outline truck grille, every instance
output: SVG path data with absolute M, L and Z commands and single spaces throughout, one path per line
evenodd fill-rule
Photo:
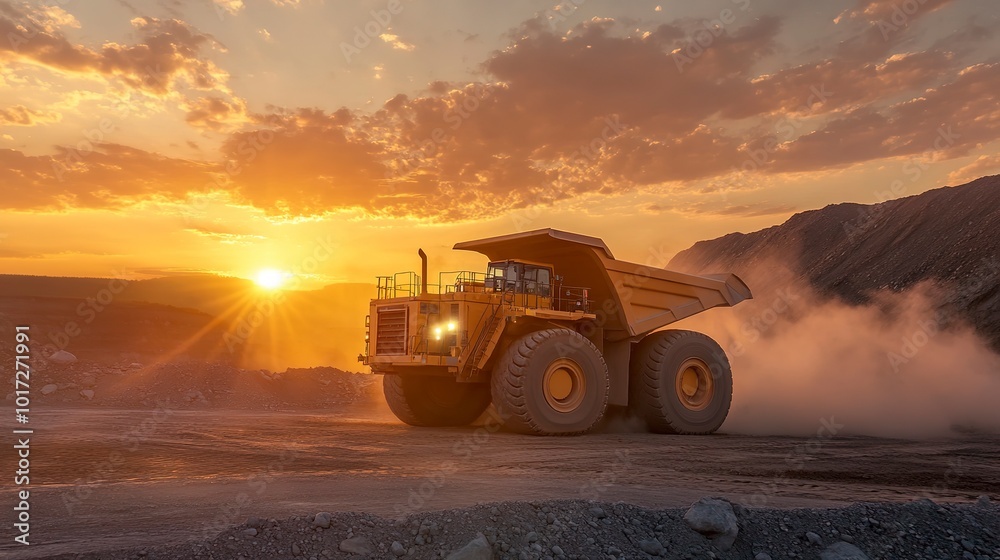
M 378 309 L 375 355 L 405 355 L 407 350 L 407 307 L 387 307 Z

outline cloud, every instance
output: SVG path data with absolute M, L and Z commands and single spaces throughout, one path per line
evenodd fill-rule
M 858 0 L 853 8 L 843 11 L 835 20 L 836 24 L 845 19 L 858 20 L 864 20 L 872 23 L 876 23 L 900 25 L 904 22 L 920 17 L 952 3 L 955 0 L 924 0 L 908 2 L 902 2 L 898 0 Z
M 230 14 L 236 14 L 243 10 L 245 6 L 242 0 L 213 0 L 218 9 L 222 10 Z
M 58 28 L 45 22 L 39 13 L 20 9 L 7 2 L 0 2 L 0 35 L 9 39 L 0 43 L 0 60 L 31 62 L 62 72 L 81 75 L 96 74 L 120 80 L 133 88 L 162 96 L 172 91 L 179 81 L 198 90 L 224 90 L 228 75 L 203 55 L 206 48 L 223 49 L 222 45 L 209 35 L 198 32 L 185 23 L 176 19 L 164 20 L 148 17 L 136 17 L 130 22 L 141 41 L 130 46 L 107 41 L 98 50 L 72 44 Z
M 954 184 L 961 184 L 982 176 L 988 175 L 1000 171 L 1000 155 L 981 155 L 974 161 L 949 174 L 948 181 Z
M 135 78 L 141 68 L 158 63 L 168 79 L 144 89 L 189 84 L 197 90 L 182 102 L 188 124 L 225 135 L 220 154 L 209 162 L 168 158 L 133 148 L 105 144 L 77 162 L 66 148 L 47 158 L 0 150 L 0 179 L 19 193 L 4 204 L 18 208 L 77 206 L 117 207 L 142 197 L 182 199 L 189 193 L 225 189 L 235 202 L 252 205 L 271 215 L 312 216 L 347 210 L 375 216 L 404 216 L 437 221 L 475 220 L 530 206 L 550 204 L 587 195 L 610 195 L 641 189 L 658 192 L 731 176 L 756 152 L 764 156 L 751 172 L 765 174 L 810 172 L 880 159 L 931 155 L 940 159 L 961 157 L 1000 137 L 1000 114 L 992 93 L 1000 90 L 1000 63 L 968 64 L 944 45 L 918 52 L 872 35 L 866 12 L 879 9 L 866 2 L 840 20 L 859 34 L 835 47 L 796 58 L 797 65 L 780 65 L 782 19 L 737 13 L 737 22 L 709 31 L 700 20 L 679 20 L 644 29 L 607 19 L 592 19 L 558 34 L 541 18 L 530 19 L 511 32 L 511 44 L 482 60 L 476 81 L 434 82 L 417 94 L 397 94 L 371 112 L 269 106 L 261 113 L 249 113 L 245 102 L 228 92 L 225 73 L 204 60 L 205 51 L 222 46 L 178 20 L 133 19 L 143 42 L 129 46 L 107 44 L 97 51 L 70 45 L 56 32 L 39 34 L 14 55 L 68 70 Z M 678 210 L 687 213 L 750 216 L 789 213 L 795 208 L 773 204 L 708 205 L 696 199 Z M 73 182 L 57 180 L 61 161 Z M 941 143 L 941 130 L 950 130 L 948 142 Z M 729 190 L 749 189 L 750 180 Z
M 249 244 L 256 240 L 266 239 L 266 237 L 261 235 L 251 233 L 248 231 L 236 229 L 213 221 L 192 221 L 186 224 L 185 231 L 201 236 L 217 240 L 225 244 Z
M 781 147 L 775 152 L 773 163 L 763 168 L 770 172 L 811 171 L 885 158 L 926 155 L 934 155 L 940 158 L 953 158 L 967 155 L 970 150 L 1000 137 L 1000 108 L 993 101 L 989 93 L 1000 89 L 1000 63 L 974 65 L 963 70 L 955 81 L 926 90 L 918 97 L 891 105 L 888 109 L 859 108 L 829 122 L 823 127 Z
M 217 96 L 205 96 L 187 104 L 186 122 L 191 125 L 212 130 L 221 130 L 227 128 L 234 128 L 250 122 L 247 112 L 245 102 L 238 98 L 228 99 Z
M 60 121 L 62 117 L 59 113 L 50 111 L 30 109 L 22 105 L 15 105 L 7 108 L 0 108 L 0 124 L 6 125 L 27 126 Z
M 213 174 L 221 171 L 218 165 L 172 158 L 126 146 L 105 143 L 94 145 L 92 150 L 86 151 L 60 147 L 54 155 L 32 156 L 13 149 L 0 149 L 0 184 L 15 185 L 0 202 L 0 208 L 16 210 L 52 210 L 68 208 L 124 208 L 141 201 L 156 198 L 183 200 L 189 192 L 205 192 L 213 183 Z
M 409 52 L 413 51 L 416 47 L 412 44 L 410 44 L 403 41 L 396 35 L 386 31 L 379 36 L 382 41 L 389 44 L 394 49 Z

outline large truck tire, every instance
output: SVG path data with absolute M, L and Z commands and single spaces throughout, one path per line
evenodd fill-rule
M 643 338 L 634 350 L 630 362 L 630 407 L 636 415 L 645 420 L 651 430 L 658 433 L 685 434 L 709 434 L 717 431 L 726 418 L 731 404 L 733 383 L 731 368 L 723 349 L 711 338 L 698 332 L 682 330 L 666 330 L 653 333 Z
M 513 342 L 499 359 L 492 374 L 491 384 L 493 403 L 506 428 L 517 432 L 536 435 L 574 435 L 589 431 L 602 419 L 606 410 L 610 390 L 608 369 L 601 353 L 592 342 L 579 333 L 568 329 L 555 328 L 533 332 Z
M 476 420 L 490 404 L 490 389 L 487 383 L 460 383 L 449 377 L 413 375 L 384 374 L 383 379 L 383 391 L 389 407 L 397 418 L 409 425 L 425 427 L 460 426 L 469 424 Z

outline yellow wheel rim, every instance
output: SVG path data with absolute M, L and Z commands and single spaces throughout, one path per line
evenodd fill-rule
M 690 358 L 684 362 L 678 370 L 675 379 L 675 392 L 680 403 L 686 408 L 693 411 L 698 411 L 707 407 L 714 396 L 714 381 L 709 367 L 703 360 L 696 358 Z
M 586 393 L 586 381 L 582 368 L 575 362 L 567 358 L 560 358 L 549 364 L 543 376 L 543 391 L 545 399 L 551 408 L 562 413 L 572 412 L 580 406 Z

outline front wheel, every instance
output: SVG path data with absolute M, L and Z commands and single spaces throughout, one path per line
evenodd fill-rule
M 466 425 L 476 420 L 490 404 L 490 387 L 484 383 L 460 383 L 451 378 L 437 376 L 385 374 L 383 378 L 383 390 L 388 405 L 397 418 L 410 425 L 426 427 L 457 426 Z
M 634 350 L 631 361 L 630 406 L 638 416 L 644 419 L 653 432 L 683 434 L 709 434 L 717 430 L 727 417 L 732 398 L 732 372 L 724 351 L 716 342 L 704 334 L 682 330 L 667 330 L 653 333 L 645 337 Z
M 607 366 L 600 352 L 591 341 L 575 331 L 558 328 L 533 332 L 515 341 L 499 359 L 492 376 L 491 386 L 494 406 L 507 428 L 518 432 L 537 435 L 571 435 L 588 431 L 600 421 L 606 411 L 609 393 L 609 378 Z

